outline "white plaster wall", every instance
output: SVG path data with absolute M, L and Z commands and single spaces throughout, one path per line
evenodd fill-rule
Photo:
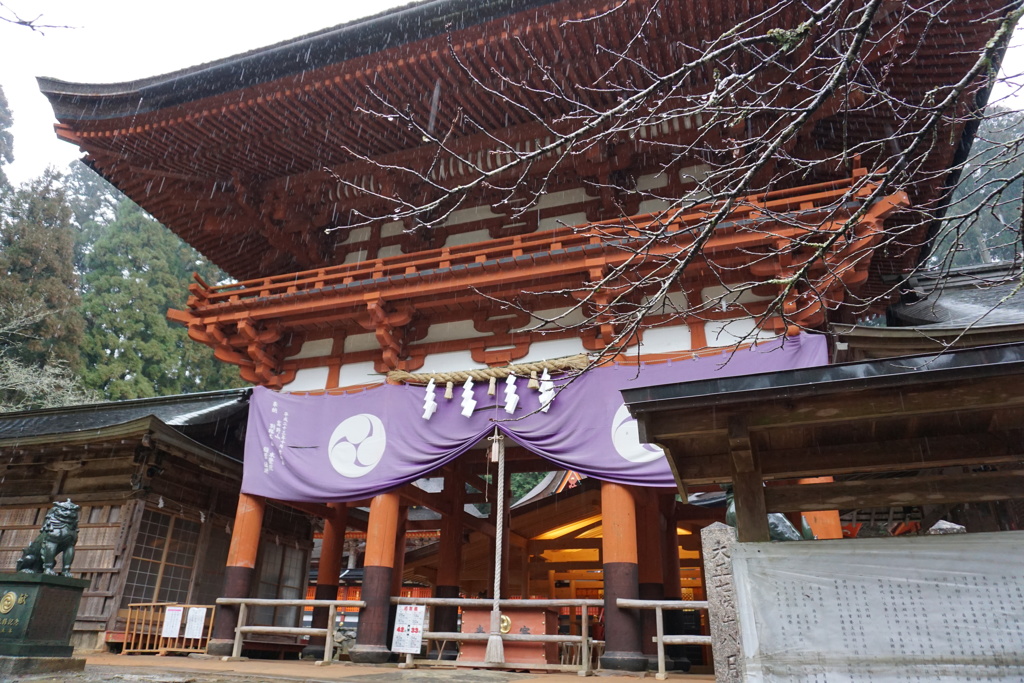
M 664 187 L 668 184 L 668 173 L 660 173 L 658 174 L 650 174 L 641 176 L 637 180 L 637 189 L 641 191 L 648 191 Z
M 484 205 L 456 210 L 451 213 L 444 225 L 452 226 L 499 217 L 503 214 L 494 213 L 490 206 Z
M 660 354 L 692 349 L 692 341 L 689 326 L 685 324 L 657 327 L 644 330 L 640 353 L 645 354 Z
M 363 333 L 365 334 L 350 335 L 345 339 L 344 350 L 345 353 L 352 353 L 371 350 L 379 350 L 380 346 L 374 334 L 372 333 Z
M 418 344 L 432 343 L 463 339 L 474 338 L 482 335 L 476 331 L 473 321 L 459 321 L 448 323 L 437 323 L 430 325 L 427 336 Z
M 570 308 L 562 308 L 560 309 L 547 309 L 535 312 L 535 315 L 541 319 L 550 320 L 558 319 L 557 321 L 549 325 L 547 329 L 556 329 L 560 327 L 566 327 L 579 324 L 585 320 L 585 316 L 580 308 L 577 308 L 570 313 L 565 314 Z M 536 328 L 540 321 L 534 319 L 525 325 L 519 328 L 514 329 L 513 331 L 521 331 L 530 330 Z M 564 314 L 564 317 L 558 318 Z
M 329 369 L 326 367 L 316 367 L 314 368 L 306 368 L 298 370 L 294 380 L 281 389 L 286 392 L 313 391 L 324 390 L 327 384 Z
M 640 202 L 638 209 L 639 214 L 646 214 L 665 211 L 672 206 L 672 202 L 667 200 L 657 199 L 648 199 Z
M 514 363 L 526 363 L 565 357 L 587 352 L 580 339 L 574 338 L 553 340 L 535 342 L 531 345 L 529 353 L 521 359 L 514 361 Z
M 333 339 L 329 339 L 310 340 L 304 342 L 300 350 L 297 354 L 286 357 L 289 359 L 299 359 L 329 356 L 331 353 L 333 345 Z
M 739 343 L 750 343 L 754 341 L 765 341 L 776 337 L 777 335 L 769 331 L 756 329 L 756 321 L 752 318 L 747 317 L 728 320 L 710 321 L 704 324 L 708 347 L 724 347 Z
M 360 363 L 343 364 L 340 371 L 339 380 L 339 387 L 344 387 L 374 383 L 383 381 L 386 377 L 375 371 L 373 362 L 362 362 Z
M 478 230 L 465 233 L 457 234 L 449 236 L 445 243 L 445 247 L 450 247 L 489 241 L 492 239 L 488 230 Z
M 573 203 L 579 203 L 587 201 L 589 198 L 585 190 L 581 188 L 573 189 L 549 193 L 542 196 L 531 210 L 536 209 L 538 210 L 557 207 Z
M 402 255 L 401 245 L 392 245 L 379 248 L 377 256 L 382 259 Z
M 399 221 L 382 224 L 380 233 L 382 238 L 391 237 L 402 234 L 404 231 L 404 222 Z
M 335 239 L 340 242 L 350 242 L 348 241 L 360 242 L 369 239 L 371 233 L 371 229 L 368 225 L 363 227 L 350 229 L 342 228 L 334 232 Z
M 577 213 L 567 214 L 555 217 L 545 218 L 538 222 L 538 230 L 544 231 L 548 230 L 552 230 L 564 227 L 572 227 L 589 223 L 585 213 L 579 212 Z
M 350 264 L 365 261 L 367 257 L 367 249 L 360 249 L 355 251 L 354 251 L 347 254 L 343 262 L 345 264 Z
M 476 363 L 472 358 L 471 351 L 465 350 L 427 355 L 423 366 L 416 373 L 435 373 L 461 371 L 487 367 L 485 364 Z
M 760 301 L 772 300 L 775 297 L 771 295 L 755 295 L 751 289 L 745 289 L 737 291 L 728 291 L 725 287 L 716 285 L 704 288 L 701 293 L 702 299 L 706 302 L 712 302 L 717 304 L 723 300 L 730 304 L 755 302 Z

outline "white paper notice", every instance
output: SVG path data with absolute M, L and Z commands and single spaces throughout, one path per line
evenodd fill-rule
M 177 638 L 179 634 L 180 630 L 183 613 L 183 607 L 168 606 L 165 610 L 164 620 L 161 633 L 161 637 L 166 638 Z
M 426 608 L 422 605 L 399 605 L 397 609 L 392 648 L 392 652 L 403 653 L 419 654 L 422 648 L 423 630 Z
M 191 607 L 188 612 L 186 620 L 184 635 L 185 638 L 202 638 L 204 634 L 204 625 L 207 608 L 203 607 Z

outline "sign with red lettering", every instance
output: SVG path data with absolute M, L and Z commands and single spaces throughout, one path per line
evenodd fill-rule
M 422 605 L 398 605 L 396 613 L 395 626 L 391 650 L 397 653 L 420 654 L 422 646 L 426 607 Z

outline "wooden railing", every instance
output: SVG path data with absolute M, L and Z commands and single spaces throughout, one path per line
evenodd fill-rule
M 460 661 L 460 665 L 478 668 L 504 668 L 561 671 L 573 671 L 585 676 L 593 672 L 591 652 L 595 645 L 604 643 L 590 638 L 588 618 L 582 618 L 580 635 L 558 634 L 509 633 L 500 635 L 503 642 L 561 643 L 580 646 L 579 663 L 546 664 L 515 662 L 492 663 Z M 588 607 L 603 607 L 605 601 L 598 599 L 517 599 L 499 601 L 500 609 L 549 608 L 580 607 L 585 616 Z M 424 605 L 428 607 L 447 606 L 462 608 L 474 608 L 491 609 L 494 601 L 485 599 L 437 598 L 392 597 L 392 605 Z M 426 630 L 423 634 L 424 641 L 487 642 L 490 633 L 439 632 Z M 413 654 L 407 654 L 403 667 L 412 668 L 419 666 L 451 666 L 451 661 L 416 660 Z
M 658 672 L 655 677 L 659 680 L 666 680 L 665 645 L 711 645 L 711 637 L 700 635 L 664 635 L 664 627 L 663 610 L 708 610 L 708 601 L 644 600 L 617 598 L 617 607 L 631 609 L 654 609 L 656 620 L 656 635 L 653 639 L 657 645 L 658 663 Z
M 134 603 L 129 605 L 122 654 L 132 654 L 205 653 L 212 629 L 214 619 L 215 605 L 185 605 L 174 603 Z M 181 608 L 178 628 L 173 636 L 164 636 L 164 630 L 168 608 Z M 192 630 L 188 627 L 191 610 L 203 610 L 200 636 L 185 637 L 185 634 L 193 632 L 199 623 L 197 614 L 193 612 L 194 624 Z
M 365 607 L 365 602 L 358 600 L 304 600 L 241 598 L 217 598 L 217 605 L 238 605 L 238 619 L 235 631 L 235 637 L 231 656 L 223 659 L 228 660 L 237 660 L 241 658 L 244 638 L 246 634 L 293 635 L 304 636 L 323 636 L 325 639 L 323 660 L 316 663 L 321 666 L 331 664 L 334 652 L 334 627 L 338 607 Z M 328 607 L 328 628 L 247 625 L 248 606 L 291 607 Z
M 322 294 L 334 287 L 376 282 L 384 278 L 406 278 L 427 277 L 439 271 L 476 268 L 487 270 L 523 267 L 517 258 L 529 257 L 538 263 L 560 260 L 571 251 L 585 250 L 590 258 L 604 251 L 619 252 L 615 238 L 629 239 L 641 229 L 666 223 L 665 231 L 684 241 L 692 239 L 687 229 L 706 219 L 717 207 L 709 203 L 667 218 L 662 212 L 591 224 L 578 228 L 564 228 L 424 251 L 415 253 L 213 286 L 200 282 L 189 287 L 193 297 L 187 305 L 194 310 L 227 311 L 247 300 L 300 293 Z M 835 212 L 837 202 L 847 201 L 856 179 L 848 179 L 777 191 L 741 200 L 730 214 L 728 220 L 719 224 L 715 233 L 724 236 L 737 231 L 750 233 L 740 243 L 745 248 L 771 242 L 785 234 L 799 235 L 808 230 L 799 226 L 776 230 L 747 231 L 746 224 L 755 216 L 759 217 L 799 210 L 803 220 L 820 228 L 809 216 L 816 212 Z M 871 186 L 858 190 L 857 196 L 870 194 Z

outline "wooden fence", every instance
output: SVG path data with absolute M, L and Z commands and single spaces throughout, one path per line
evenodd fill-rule
M 129 605 L 122 654 L 138 654 L 205 653 L 212 629 L 216 609 L 214 605 L 184 605 L 173 603 L 135 603 Z
M 579 650 L 569 656 L 570 662 L 554 664 L 504 662 L 499 664 L 483 662 L 470 662 L 460 659 L 459 665 L 477 668 L 501 668 L 561 671 L 574 671 L 585 677 L 593 672 L 592 651 L 595 645 L 603 645 L 602 641 L 595 641 L 590 637 L 588 618 L 582 618 L 580 635 L 556 634 L 510 633 L 499 634 L 503 642 L 558 643 Z M 543 609 L 582 608 L 602 607 L 605 601 L 598 599 L 516 599 L 512 600 L 499 600 L 499 607 L 503 609 L 515 609 L 534 608 Z M 470 608 L 491 609 L 494 600 L 483 599 L 392 597 L 391 603 L 395 605 L 424 605 L 428 607 L 453 606 L 463 609 Z M 427 630 L 422 634 L 425 641 L 487 642 L 490 633 L 435 632 Z M 412 668 L 419 666 L 452 666 L 452 661 L 417 659 L 413 655 L 407 653 L 404 668 Z
M 702 635 L 665 635 L 664 628 L 663 610 L 708 610 L 708 601 L 643 600 L 618 598 L 616 603 L 620 607 L 630 609 L 654 609 L 656 617 L 656 635 L 653 639 L 657 646 L 659 669 L 655 679 L 662 680 L 667 679 L 665 656 L 665 645 L 711 645 L 711 637 Z
M 227 660 L 237 660 L 241 658 L 244 636 L 250 634 L 294 635 L 303 636 L 321 636 L 325 638 L 324 659 L 317 664 L 326 665 L 332 663 L 334 647 L 334 626 L 338 609 L 350 607 L 363 608 L 366 602 L 353 600 L 301 600 L 242 598 L 217 598 L 217 605 L 238 605 L 238 617 L 232 654 Z M 328 628 L 295 627 L 256 625 L 247 625 L 248 606 L 288 607 L 293 606 L 304 607 L 328 607 Z

